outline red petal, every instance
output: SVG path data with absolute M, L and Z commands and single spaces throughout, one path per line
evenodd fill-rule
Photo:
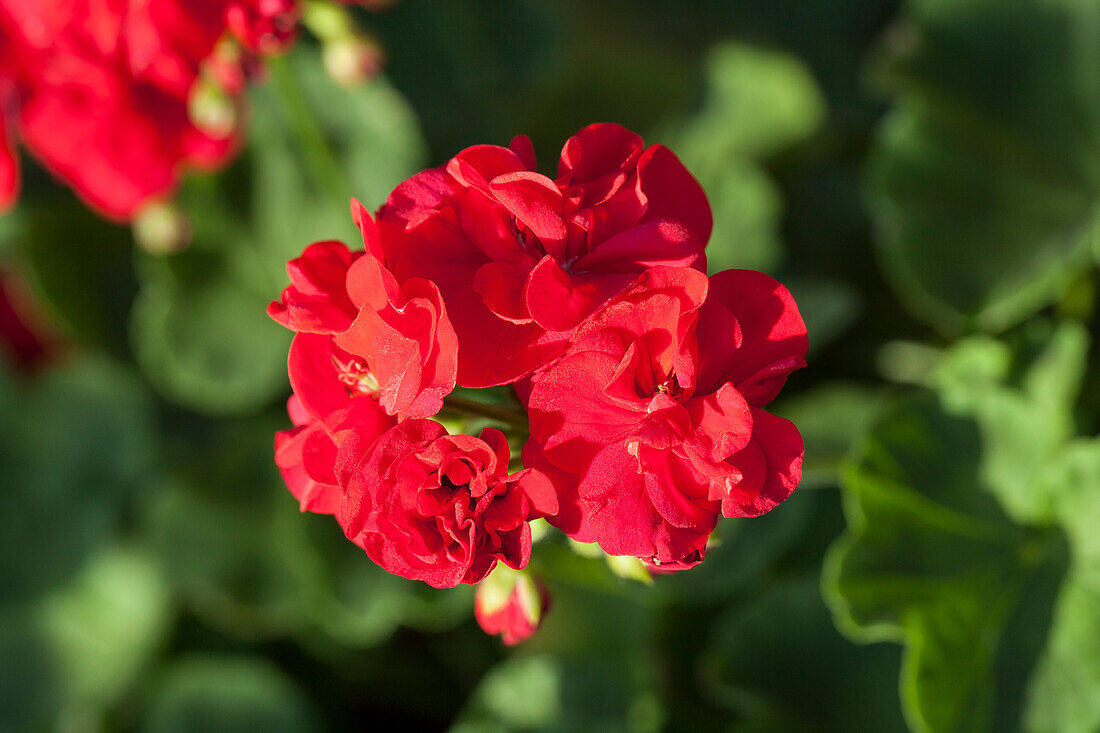
M 592 351 L 581 351 L 572 353 L 542 375 L 534 384 L 528 407 L 531 435 L 539 444 L 546 457 L 560 468 L 570 472 L 581 473 L 599 450 L 610 441 L 628 436 L 644 415 L 645 403 L 640 401 L 634 410 L 605 395 L 604 388 L 611 380 L 620 362 L 613 355 Z
M 750 406 L 739 392 L 728 383 L 718 391 L 690 401 L 688 407 L 695 430 L 691 442 L 700 448 L 711 462 L 720 462 L 747 446 L 753 434 L 753 424 Z
M 731 382 L 754 407 L 766 404 L 779 392 L 790 372 L 804 365 L 808 342 L 805 324 L 792 297 L 784 286 L 765 274 L 749 270 L 727 270 L 712 277 L 707 302 L 700 311 L 697 335 L 700 347 L 700 390 L 715 391 L 722 383 Z
M 473 279 L 472 288 L 481 298 L 490 311 L 500 318 L 513 323 L 522 324 L 531 323 L 532 319 L 524 299 L 525 286 L 531 269 L 529 264 L 524 262 L 513 263 L 489 262 L 478 269 Z
M 742 471 L 744 478 L 722 502 L 722 514 L 728 517 L 754 517 L 770 511 L 792 493 L 801 479 L 804 448 L 802 439 L 796 427 L 789 421 L 753 408 L 753 439 L 745 449 L 729 458 L 729 462 Z
M 489 186 L 496 199 L 511 211 L 522 224 L 527 227 L 542 244 L 547 253 L 563 258 L 567 229 L 561 215 L 562 205 L 561 193 L 552 180 L 540 174 L 528 171 L 521 171 L 498 176 L 492 179 Z
M 349 267 L 362 253 L 352 252 L 340 242 L 327 241 L 310 244 L 301 255 L 287 263 L 287 271 L 292 284 L 283 291 L 280 301 L 268 305 L 268 314 L 280 324 L 294 331 L 332 334 L 346 329 L 356 315 L 356 309 L 348 296 L 345 283 Z
M 716 515 L 708 513 L 699 526 L 685 528 L 672 525 L 658 512 L 651 501 L 646 476 L 638 472 L 637 459 L 628 453 L 623 442 L 619 441 L 608 446 L 596 456 L 581 479 L 578 490 L 581 507 L 601 547 L 612 555 L 628 555 L 645 559 L 655 558 L 662 562 L 674 562 L 703 546 L 716 521 Z
M 301 510 L 322 514 L 335 514 L 342 500 L 342 492 L 332 472 L 336 449 L 320 422 L 314 422 L 308 426 L 289 431 L 278 431 L 275 440 L 275 459 L 289 491 L 299 500 Z
M 392 301 L 400 298 L 400 289 L 392 275 L 382 264 L 378 258 L 368 254 L 356 260 L 347 271 L 345 278 L 345 289 L 350 301 L 357 312 L 365 307 L 375 310 L 382 310 Z
M 563 147 L 558 170 L 558 178 L 570 185 L 590 182 L 605 176 L 630 170 L 635 164 L 643 148 L 643 140 L 639 135 L 616 123 L 597 123 L 585 127 L 567 141 Z
M 578 277 L 564 271 L 553 256 L 547 255 L 530 271 L 524 295 L 527 310 L 536 323 L 550 331 L 571 331 L 596 308 L 629 283 L 629 278 L 616 280 Z
M 595 538 L 587 524 L 579 503 L 577 492 L 579 476 L 562 470 L 547 460 L 536 440 L 531 439 L 526 442 L 522 452 L 523 463 L 527 468 L 536 470 L 545 475 L 550 482 L 556 495 L 557 512 L 547 519 L 550 523 L 574 539 L 581 542 L 594 542 Z
M 14 204 L 19 195 L 20 183 L 20 175 L 19 162 L 14 152 L 14 146 L 10 136 L 6 134 L 5 125 L 3 115 L 0 115 L 0 213 L 9 210 Z
M 381 260 L 383 257 L 379 232 L 376 223 L 367 209 L 354 197 L 351 201 L 351 210 L 353 221 L 360 230 L 362 235 L 365 252 Z
M 537 170 L 537 162 L 534 148 L 531 139 L 525 135 L 518 135 L 512 139 L 509 145 L 509 149 L 517 156 L 525 168 L 532 171 Z
M 392 476 L 388 476 L 391 467 L 412 449 L 446 434 L 446 428 L 433 420 L 411 419 L 397 424 L 375 440 L 367 430 L 370 445 L 355 439 L 360 431 L 355 428 L 340 448 L 337 460 L 339 479 L 345 490 L 344 505 L 337 516 L 348 538 L 354 540 L 362 531 L 377 497 L 387 497 L 395 487 Z M 361 455 L 365 446 L 367 452 Z
M 637 186 L 639 194 L 647 202 L 647 209 L 642 221 L 668 220 L 678 222 L 690 229 L 698 240 L 705 242 L 709 239 L 713 224 L 709 203 L 701 186 L 683 165 L 676 155 L 662 145 L 654 145 L 646 150 L 639 159 Z
M 338 380 L 337 369 L 333 361 L 334 355 L 332 338 L 326 335 L 306 333 L 298 333 L 292 341 L 288 358 L 288 373 L 290 384 L 302 406 L 310 415 L 320 419 L 345 406 L 349 399 L 348 391 Z
M 435 216 L 442 210 L 453 203 L 460 187 L 441 169 L 430 169 L 417 174 L 401 183 L 393 190 L 378 214 L 377 222 L 381 230 L 384 223 L 395 226 L 401 231 L 411 231 Z M 388 266 L 400 277 L 390 257 L 395 253 L 384 247 L 387 256 L 385 260 Z M 385 245 L 385 233 L 383 232 L 383 242 Z
M 675 222 L 662 220 L 645 223 L 622 232 L 599 244 L 574 263 L 573 270 L 579 272 L 639 273 L 652 266 L 688 267 L 706 271 L 704 248 L 706 241 L 698 238 L 689 229 Z
M 475 145 L 462 150 L 449 161 L 446 167 L 447 173 L 460 185 L 485 191 L 489 190 L 491 181 L 498 176 L 523 171 L 528 168 L 516 153 L 509 149 L 494 145 Z
M 532 511 L 527 518 L 528 520 L 540 517 L 550 517 L 556 515 L 559 509 L 558 498 L 554 486 L 545 474 L 535 469 L 525 469 L 515 474 L 516 488 L 524 494 L 530 503 Z

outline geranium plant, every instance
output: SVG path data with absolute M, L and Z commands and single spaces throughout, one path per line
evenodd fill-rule
M 440 168 L 421 172 L 399 185 L 373 218 L 357 201 L 351 212 L 363 236 L 362 251 L 337 242 L 315 242 L 287 265 L 291 283 L 268 309 L 273 319 L 295 332 L 287 366 L 293 391 L 287 409 L 295 427 L 276 435 L 276 461 L 303 510 L 334 515 L 346 536 L 388 572 L 443 588 L 483 581 L 498 562 L 522 571 L 532 555 L 531 521 L 543 518 L 578 542 L 596 543 L 609 555 L 635 557 L 657 571 L 685 570 L 704 560 L 709 536 L 721 517 L 758 517 L 786 499 L 800 482 L 804 444 L 795 425 L 764 410 L 792 371 L 804 365 L 808 334 L 787 288 L 759 271 L 729 270 L 707 277 L 705 249 L 711 230 L 711 210 L 700 186 L 672 152 L 614 124 L 594 124 L 578 132 L 563 148 L 556 179 L 537 172 L 532 143 L 518 136 L 508 148 L 486 145 L 465 149 Z M 546 595 L 529 581 L 513 581 L 477 614 L 486 629 L 515 642 L 534 632 Z M 476 436 L 449 432 L 464 417 L 494 422 Z M 497 400 L 479 400 L 472 389 L 495 390 Z

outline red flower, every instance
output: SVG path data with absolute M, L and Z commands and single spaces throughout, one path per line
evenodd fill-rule
M 431 420 L 415 419 L 401 422 L 364 450 L 368 441 L 346 442 L 340 449 L 339 464 L 352 468 L 340 482 L 345 490 L 345 502 L 337 517 L 348 538 L 363 548 L 371 559 L 389 572 L 442 588 L 481 581 L 500 560 L 514 569 L 525 567 L 531 552 L 530 520 L 552 514 L 558 509 L 554 489 L 543 474 L 527 469 L 508 476 L 509 450 L 505 436 L 497 430 L 485 429 L 478 438 L 466 435 L 449 435 L 443 426 Z
M 803 365 L 807 342 L 804 324 L 786 288 L 765 275 L 750 271 L 726 271 L 712 278 L 688 268 L 653 268 L 581 326 L 567 354 L 535 379 L 528 405 L 532 438 L 524 453 L 525 464 L 545 470 L 557 487 L 562 508 L 553 523 L 580 541 L 596 541 L 610 554 L 635 556 L 657 564 L 688 568 L 702 559 L 707 539 L 719 516 L 756 516 L 770 510 L 789 495 L 801 478 L 802 440 L 793 424 L 759 409 L 778 392 L 790 371 Z
M 90 0 L 0 0 L 0 140 L 0 210 L 11 204 L 18 194 L 18 172 L 9 153 L 18 140 L 45 166 L 71 186 L 81 198 L 109 218 L 129 221 L 146 202 L 172 193 L 185 169 L 214 167 L 224 163 L 236 148 L 235 97 L 243 91 L 244 69 L 254 65 L 248 54 L 218 55 L 218 42 L 230 33 L 248 49 L 264 55 L 284 50 L 294 37 L 299 11 L 299 0 L 144 0 L 140 2 L 94 2 Z M 201 110 L 213 99 L 213 113 Z
M 225 30 L 224 0 L 203 0 L 183 4 L 180 0 L 155 0 L 111 6 L 86 0 L 29 2 L 0 1 L 0 31 L 6 40 L 0 61 L 0 95 L 5 109 L 16 111 L 6 134 L 17 136 L 39 160 L 73 187 L 86 201 L 113 219 L 129 219 L 144 201 L 172 190 L 183 167 L 208 167 L 223 162 L 235 145 L 232 135 L 212 135 L 194 125 L 188 115 L 188 99 L 202 65 Z
M 343 406 L 350 396 L 369 395 L 376 398 L 386 412 L 403 418 L 432 416 L 441 409 L 444 397 L 454 389 L 458 343 L 440 295 L 433 282 L 413 277 L 400 286 L 373 255 L 351 251 L 339 242 L 320 242 L 309 246 L 300 257 L 287 264 L 292 284 L 284 290 L 280 301 L 271 303 L 267 312 L 279 323 L 298 332 L 292 344 L 288 365 L 291 384 L 305 410 L 319 418 Z
M 597 307 L 630 284 L 647 267 L 660 264 L 705 269 L 704 248 L 712 226 L 709 206 L 699 185 L 671 152 L 659 144 L 645 149 L 641 137 L 613 123 L 587 126 L 565 144 L 555 180 L 536 172 L 532 145 L 526 137 L 515 138 L 510 149 L 487 145 L 468 147 L 443 167 L 418 174 L 396 188 L 378 214 L 384 259 L 398 280 L 425 276 L 439 285 L 464 348 L 459 358 L 458 383 L 475 388 L 514 382 L 564 352 L 572 330 Z
M 482 629 L 489 635 L 501 635 L 504 643 L 510 647 L 518 644 L 533 635 L 537 630 L 550 606 L 550 595 L 541 579 L 521 571 L 514 571 L 504 566 L 499 566 L 491 574 L 477 585 L 475 597 L 475 616 Z
M 299 16 L 299 9 L 296 0 L 236 0 L 228 3 L 225 14 L 228 27 L 247 49 L 263 55 L 273 55 L 284 51 L 294 42 Z

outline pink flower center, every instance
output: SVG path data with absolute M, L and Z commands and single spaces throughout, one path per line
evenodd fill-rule
M 352 395 L 366 395 L 377 396 L 380 386 L 376 378 L 371 372 L 366 363 L 358 359 L 352 359 L 346 363 L 338 361 L 334 356 L 333 360 L 337 370 L 337 379 L 348 388 Z
M 673 399 L 679 401 L 685 392 L 679 383 L 677 376 L 673 373 L 656 387 L 657 393 L 669 395 Z

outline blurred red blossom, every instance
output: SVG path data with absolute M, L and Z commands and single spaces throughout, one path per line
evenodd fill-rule
M 224 164 L 238 147 L 240 132 L 239 97 L 258 57 L 283 51 L 293 41 L 300 11 L 298 0 L 105 0 L 0 0 L 0 133 L 6 141 L 0 151 L 0 208 L 10 207 L 18 196 L 19 170 L 12 152 L 17 142 L 101 214 L 114 220 L 129 221 L 145 203 L 171 195 L 186 169 L 210 169 Z
M 0 354 L 11 360 L 15 367 L 23 371 L 32 371 L 44 365 L 57 355 L 62 343 L 60 336 L 31 294 L 27 285 L 16 271 L 0 267 Z

